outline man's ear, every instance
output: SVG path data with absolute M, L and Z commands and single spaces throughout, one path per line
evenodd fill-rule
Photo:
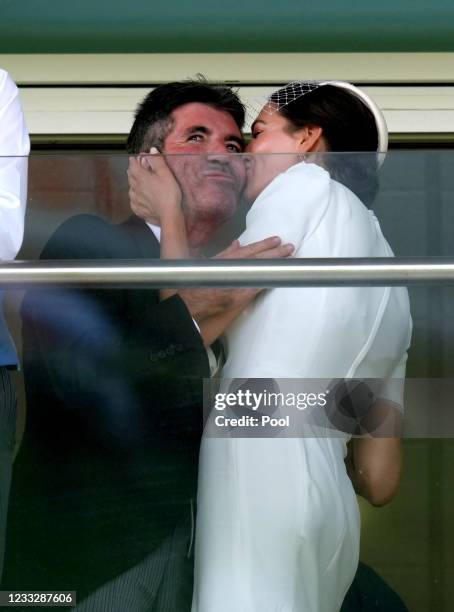
M 313 125 L 309 125 L 302 128 L 298 132 L 300 141 L 299 142 L 299 153 L 317 152 L 326 150 L 323 134 L 323 129 L 319 126 Z

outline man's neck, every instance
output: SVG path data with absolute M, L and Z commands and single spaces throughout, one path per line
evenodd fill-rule
M 160 226 L 147 221 L 145 221 L 146 224 L 153 233 L 158 242 L 162 241 L 161 240 L 161 228 Z M 191 256 L 196 257 L 200 257 L 200 252 L 198 244 L 194 246 L 192 242 L 188 237 L 188 240 L 191 252 Z M 198 236 L 196 236 L 197 241 Z
M 191 249 L 196 252 L 206 245 L 219 228 L 221 224 L 218 220 L 213 218 L 195 219 L 186 219 L 186 225 L 188 242 Z

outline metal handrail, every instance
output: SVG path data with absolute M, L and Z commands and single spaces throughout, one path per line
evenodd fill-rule
M 81 288 L 106 287 L 154 287 L 158 288 L 187 287 L 285 287 L 379 285 L 402 285 L 436 283 L 454 283 L 454 259 L 450 258 L 339 258 L 335 259 L 237 260 L 216 259 L 210 260 L 74 260 L 36 261 L 17 261 L 0 264 L 0 289 L 20 289 L 26 286 L 43 287 L 57 285 Z

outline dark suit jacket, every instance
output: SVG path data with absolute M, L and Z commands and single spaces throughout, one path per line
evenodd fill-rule
M 345 598 L 340 612 L 410 612 L 398 594 L 392 590 L 390 586 L 370 567 L 365 564 L 360 562 L 353 582 Z
M 202 379 L 210 374 L 205 348 L 185 304 L 177 295 L 161 303 L 155 289 L 114 289 L 66 290 L 59 288 L 28 291 L 23 304 L 24 368 L 28 411 L 25 438 L 17 460 L 11 499 L 5 580 L 12 588 L 43 589 L 77 589 L 79 598 L 141 561 L 169 535 L 182 518 L 187 518 L 190 497 L 195 497 L 199 440 L 202 429 Z M 159 258 L 159 245 L 149 228 L 136 216 L 116 227 L 95 216 L 82 215 L 69 219 L 53 235 L 42 252 L 41 259 L 128 259 Z

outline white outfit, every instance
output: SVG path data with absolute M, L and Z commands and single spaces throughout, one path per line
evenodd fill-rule
M 14 259 L 22 244 L 27 193 L 27 159 L 30 149 L 30 143 L 20 103 L 18 89 L 5 70 L 0 69 L 0 260 Z
M 10 157 L 13 156 L 27 156 L 30 149 L 29 137 L 24 121 L 17 88 L 6 71 L 0 69 L 0 261 L 14 259 L 22 244 L 27 193 L 27 157 Z M 2 314 L 2 301 L 3 295 L 0 290 L 0 579 L 2 573 L 5 530 L 11 475 L 12 452 L 15 440 L 16 409 L 14 388 L 3 365 L 13 367 L 18 365 L 18 357 Z
M 28 133 L 26 128 L 19 98 L 18 89 L 5 70 L 0 69 L 0 261 L 14 259 L 22 244 L 27 193 L 27 168 L 30 145 Z M 2 294 L 0 290 L 0 365 L 17 365 L 17 356 L 2 316 Z
M 193 612 L 338 612 L 358 563 L 360 522 L 356 497 L 344 463 L 348 435 L 282 438 L 212 438 L 203 436 L 200 459 Z M 227 358 L 222 378 L 366 378 L 403 379 L 411 329 L 408 295 L 405 288 L 365 287 L 320 288 L 275 289 L 264 292 L 230 327 L 227 334 Z M 323 168 L 302 162 L 274 179 L 251 206 L 240 242 L 246 244 L 275 234 L 296 246 L 295 257 L 385 257 L 393 255 L 374 216 L 349 189 L 331 179 Z M 383 395 L 402 405 L 402 384 L 392 385 Z

